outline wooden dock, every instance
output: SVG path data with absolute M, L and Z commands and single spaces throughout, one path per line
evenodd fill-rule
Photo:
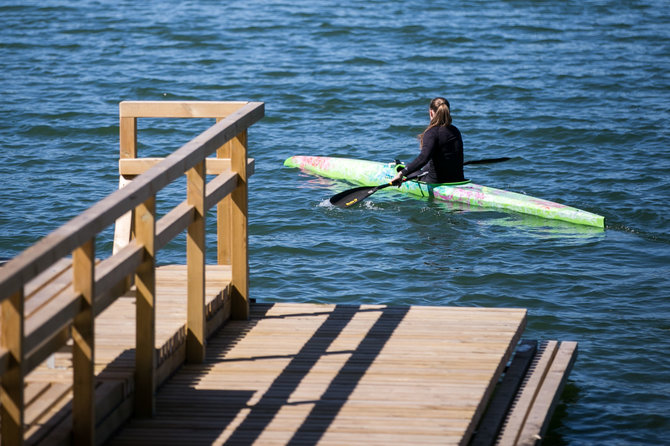
M 576 355 L 576 343 L 551 341 L 538 343 L 521 340 L 526 321 L 525 309 L 275 303 L 249 303 L 248 294 L 246 179 L 253 171 L 253 161 L 246 156 L 246 128 L 263 115 L 259 103 L 124 103 L 121 109 L 121 190 L 97 204 L 0 268 L 1 338 L 0 354 L 2 443 L 48 445 L 73 444 L 234 444 L 446 444 L 499 445 L 534 444 L 541 440 Z M 137 158 L 135 120 L 139 117 L 216 117 L 217 124 L 164 160 Z M 188 199 L 157 218 L 155 192 L 186 173 Z M 156 252 L 182 231 L 187 231 L 187 265 L 156 265 Z M 205 264 L 204 214 L 216 206 L 218 265 Z M 114 223 L 117 230 L 114 253 L 106 259 L 96 259 L 93 240 L 96 234 Z M 217 175 L 207 184 L 204 174 Z
M 100 440 L 107 438 L 133 413 L 135 389 L 135 349 L 136 335 L 135 312 L 136 292 L 133 288 L 120 297 L 97 317 L 95 323 L 96 341 L 94 354 L 96 431 Z M 25 397 L 26 413 L 25 425 L 26 429 L 25 439 L 27 444 L 70 444 L 72 424 L 71 410 L 73 393 L 72 341 L 70 341 L 26 377 Z M 156 380 L 159 385 L 163 383 L 185 362 L 187 297 L 186 267 L 182 265 L 169 265 L 157 268 L 156 337 L 155 345 L 156 359 Z M 212 265 L 207 267 L 206 304 L 206 332 L 209 336 L 229 318 L 231 309 L 230 294 L 231 271 L 229 267 L 221 265 Z M 55 268 L 36 278 L 35 284 L 26 298 L 26 306 L 32 308 L 39 304 L 40 290 L 64 285 L 59 281 L 72 275 L 71 261 L 60 262 L 60 268 Z
M 134 420 L 113 439 L 112 445 L 147 444 L 379 444 L 457 444 L 470 437 L 496 383 L 521 334 L 525 320 L 525 310 L 417 307 L 355 306 L 296 304 L 254 305 L 250 321 L 235 321 L 226 325 L 209 343 L 206 361 L 201 365 L 184 367 L 158 393 L 156 416 L 149 420 Z
M 214 265 L 207 269 L 207 314 L 209 339 L 204 363 L 181 365 L 185 362 L 186 267 L 174 265 L 157 268 L 156 350 L 158 356 L 156 410 L 152 418 L 132 418 L 134 392 L 135 296 L 133 290 L 120 297 L 96 319 L 96 393 L 97 433 L 111 445 L 254 444 L 491 444 L 530 444 L 543 432 L 574 357 L 574 349 L 556 359 L 557 342 L 548 342 L 540 355 L 528 354 L 528 343 L 518 343 L 526 321 L 525 309 L 505 309 L 413 306 L 405 307 L 275 303 L 251 305 L 250 319 L 243 321 L 230 320 L 229 268 Z M 27 444 L 69 444 L 71 438 L 72 356 L 67 345 L 26 378 Z M 510 411 L 511 397 L 503 408 L 490 397 L 496 387 L 498 397 L 510 388 L 501 386 L 501 377 L 518 379 L 512 392 L 517 404 Z M 525 370 L 511 369 L 519 357 Z M 491 407 L 497 403 L 498 420 Z M 68 266 L 56 277 L 65 276 Z

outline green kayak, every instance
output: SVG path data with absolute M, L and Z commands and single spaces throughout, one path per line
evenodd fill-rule
M 417 181 L 407 181 L 399 188 L 392 188 L 404 193 L 420 197 L 431 197 L 436 200 L 480 207 L 512 211 L 540 217 L 596 227 L 604 228 L 605 218 L 599 215 L 561 204 L 517 193 L 475 184 L 470 181 L 450 184 L 429 184 Z M 309 173 L 329 178 L 346 180 L 362 186 L 375 186 L 389 182 L 396 175 L 395 164 L 334 157 L 302 156 L 292 156 L 284 162 L 284 166 L 299 168 Z

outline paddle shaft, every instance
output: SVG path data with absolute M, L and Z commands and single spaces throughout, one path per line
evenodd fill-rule
M 330 203 L 335 206 L 345 208 L 349 207 L 365 199 L 379 190 L 391 186 L 399 186 L 401 183 L 424 176 L 428 172 L 415 172 L 404 178 L 398 183 L 389 182 L 378 186 L 363 186 L 347 190 L 337 194 L 330 198 Z
M 379 190 L 391 186 L 398 186 L 403 182 L 419 178 L 428 174 L 426 172 L 417 171 L 403 178 L 400 182 L 394 184 L 392 181 L 378 186 L 363 186 L 347 190 L 339 193 L 330 198 L 330 203 L 335 206 L 345 208 L 352 206 L 362 201 Z M 466 161 L 462 165 L 494 163 L 508 160 L 511 158 L 505 157 L 499 158 L 478 160 Z

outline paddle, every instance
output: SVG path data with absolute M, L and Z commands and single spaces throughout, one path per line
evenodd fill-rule
M 398 183 L 391 182 L 377 186 L 363 186 L 347 190 L 337 194 L 330 198 L 330 203 L 334 206 L 342 208 L 347 208 L 362 201 L 379 190 L 394 185 L 398 185 L 403 182 L 421 177 L 427 174 L 429 172 L 416 172 L 404 178 Z
M 512 159 L 509 157 L 503 157 L 499 158 L 486 159 L 478 160 L 473 160 L 464 162 L 463 165 L 476 164 L 484 164 L 501 162 L 506 161 Z
M 376 186 L 363 186 L 347 190 L 339 193 L 330 198 L 330 203 L 334 206 L 342 208 L 348 208 L 364 200 L 379 190 L 393 185 L 397 186 L 401 183 L 421 177 L 427 174 L 427 172 L 415 172 L 402 179 L 400 183 L 395 183 L 391 182 Z M 502 162 L 511 159 L 508 157 L 478 160 L 467 161 L 463 163 L 463 165 L 474 164 L 481 164 Z

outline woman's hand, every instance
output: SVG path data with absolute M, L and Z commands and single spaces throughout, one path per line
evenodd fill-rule
M 391 181 L 392 184 L 399 187 L 401 186 L 403 177 L 402 172 L 398 172 L 397 174 Z

